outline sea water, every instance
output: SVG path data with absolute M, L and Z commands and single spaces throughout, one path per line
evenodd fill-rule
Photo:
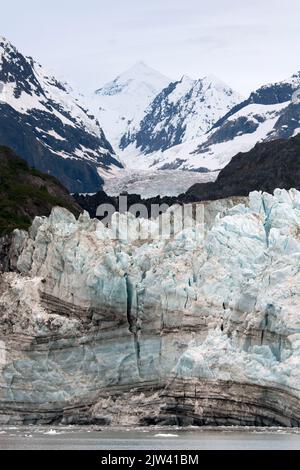
M 275 450 L 300 450 L 300 428 L 243 428 L 239 427 L 197 428 L 138 428 L 134 429 L 118 428 L 103 428 L 95 426 L 87 427 L 80 426 L 56 427 L 32 426 L 19 427 L 11 426 L 1 426 L 0 431 L 0 450 L 7 450 L 49 450 L 172 450 Z

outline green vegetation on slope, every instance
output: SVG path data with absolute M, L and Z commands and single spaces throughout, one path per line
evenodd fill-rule
M 43 215 L 48 216 L 54 206 L 61 206 L 67 208 L 77 216 L 80 212 L 80 208 L 68 193 L 66 189 L 52 176 L 44 174 L 37 170 L 29 168 L 26 162 L 17 156 L 9 148 L 0 146 L 0 236 L 12 232 L 15 228 L 28 229 L 34 217 Z

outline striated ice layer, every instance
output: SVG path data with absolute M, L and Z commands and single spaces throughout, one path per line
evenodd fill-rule
M 4 422 L 93 422 L 133 424 L 213 424 L 300 425 L 300 297 L 299 281 L 300 247 L 300 192 L 275 190 L 274 195 L 256 192 L 250 194 L 249 200 L 217 201 L 204 204 L 204 219 L 183 228 L 176 224 L 170 237 L 158 237 L 159 227 L 166 228 L 170 211 L 157 220 L 136 219 L 131 215 L 114 215 L 110 230 L 84 213 L 77 219 L 65 209 L 55 208 L 49 218 L 36 218 L 29 232 L 16 231 L 10 255 L 16 272 L 2 274 L 0 288 L 0 419 Z M 174 215 L 182 209 L 174 207 Z

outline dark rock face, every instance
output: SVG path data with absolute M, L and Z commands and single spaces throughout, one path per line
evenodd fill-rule
M 0 38 L 0 48 L 3 52 L 0 64 L 0 81 L 4 87 L 0 99 L 0 145 L 8 146 L 23 157 L 31 166 L 55 176 L 72 192 L 93 192 L 100 189 L 104 181 L 98 174 L 98 169 L 108 170 L 111 166 L 122 168 L 122 164 L 118 161 L 97 120 L 85 110 L 73 96 L 65 84 L 59 82 L 53 77 L 46 76 L 41 67 L 31 58 L 24 57 L 10 44 Z
M 272 138 L 275 133 L 277 138 L 284 139 L 289 138 L 291 134 L 293 135 L 296 129 L 299 129 L 300 113 L 300 103 L 291 103 L 284 111 L 280 116 L 274 127 L 274 131 L 271 135 Z
M 122 149 L 126 148 L 130 143 L 135 142 L 137 147 L 143 152 L 148 153 L 161 150 L 163 151 L 182 142 L 182 138 L 185 130 L 183 119 L 180 119 L 180 109 L 173 103 L 168 101 L 168 97 L 176 88 L 176 86 L 181 82 L 174 82 L 167 87 L 155 98 L 148 111 L 141 123 L 139 131 L 136 134 L 122 137 L 120 147 Z M 166 124 L 158 132 L 154 132 L 156 127 L 163 120 Z M 178 124 L 175 128 L 172 122 L 176 114 L 178 117 Z
M 9 235 L 5 235 L 7 236 L 0 237 L 0 273 L 9 271 L 10 267 L 10 262 L 9 255 L 11 243 L 11 236 Z
M 41 142 L 38 136 L 38 132 L 35 128 L 37 118 L 40 126 L 53 129 L 58 127 L 62 124 L 54 116 L 51 124 L 49 115 L 45 113 L 34 111 L 30 116 L 17 113 L 14 109 L 9 106 L 0 104 L 0 144 L 10 147 L 17 153 L 22 155 L 29 165 L 58 178 L 70 191 L 91 192 L 98 190 L 103 185 L 103 179 L 98 175 L 96 165 L 79 159 L 62 158 L 56 153 L 62 150 L 61 146 L 58 147 L 56 139 L 49 137 L 45 137 L 45 142 Z M 69 149 L 70 152 L 80 137 L 81 132 L 71 127 L 67 130 L 65 125 L 64 131 L 67 138 L 65 146 Z M 82 131 L 83 137 L 88 138 L 87 134 Z M 109 160 L 113 161 L 112 157 L 108 157 L 107 163 L 109 164 Z M 44 125 L 41 123 L 44 119 Z
M 215 183 L 196 184 L 186 193 L 185 198 L 195 198 L 199 200 L 216 199 L 234 196 L 247 196 L 251 191 L 258 190 L 269 192 L 273 192 L 275 188 L 288 189 L 293 188 L 300 189 L 300 135 L 288 140 L 278 140 L 257 144 L 250 152 L 237 154 L 231 161 L 220 173 Z
M 207 139 L 203 145 L 199 147 L 197 153 L 203 153 L 207 151 L 210 145 L 212 145 L 228 141 L 233 140 L 239 132 L 245 134 L 249 134 L 254 133 L 257 129 L 259 124 L 256 122 L 245 116 L 242 116 L 233 121 L 225 121 L 223 125 L 217 128 L 215 132 Z
M 1 58 L 0 81 L 3 83 L 14 83 L 16 84 L 14 92 L 14 96 L 18 99 L 23 91 L 29 94 L 34 93 L 38 96 L 45 96 L 44 92 L 33 71 L 34 63 L 33 58 L 26 58 L 8 43 L 0 38 L 0 47 L 9 53 Z
M 267 105 L 271 104 L 282 103 L 290 100 L 292 95 L 295 90 L 295 87 L 293 83 L 283 82 L 263 86 L 251 94 L 249 99 L 251 103 L 263 104 Z M 299 81 L 300 75 L 298 71 L 292 78 Z

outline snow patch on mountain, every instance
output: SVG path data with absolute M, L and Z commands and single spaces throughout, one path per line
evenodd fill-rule
M 130 140 L 124 151 L 120 155 L 126 166 L 134 168 L 140 168 L 145 167 L 158 170 L 165 169 L 204 170 L 202 169 L 219 170 L 228 164 L 232 157 L 241 152 L 246 152 L 250 150 L 259 142 L 291 137 L 300 132 L 300 104 L 297 95 L 300 85 L 300 73 L 297 73 L 287 80 L 273 84 L 263 86 L 251 94 L 248 99 L 234 106 L 211 126 L 207 123 L 206 131 L 201 132 L 200 124 L 192 113 L 187 113 L 187 127 L 182 125 L 178 140 L 183 142 L 168 147 L 168 143 L 175 143 L 170 138 L 174 129 L 178 132 L 178 127 L 174 126 L 174 120 L 170 122 L 170 132 L 168 137 L 166 127 L 161 125 L 162 138 L 157 141 L 157 146 L 153 145 L 158 127 L 153 127 L 148 134 L 149 126 Z M 213 110 L 218 107 L 216 100 L 211 104 Z M 174 113 L 176 117 L 180 116 L 179 109 Z M 154 122 L 149 112 L 149 121 Z M 217 86 L 215 81 L 213 86 Z M 182 135 L 187 137 L 182 139 Z
M 19 68 L 19 75 L 7 72 L 1 99 L 20 113 L 27 113 L 34 109 L 41 110 L 47 112 L 52 108 L 51 110 L 63 123 L 74 127 L 78 125 L 97 136 L 101 130 L 96 118 L 89 114 L 87 107 L 79 102 L 79 96 L 66 82 L 60 82 L 53 76 L 49 73 L 38 63 L 29 57 L 25 57 L 20 55 L 16 48 L 3 38 L 0 38 L 0 48 L 1 52 L 0 56 L 2 63 L 2 72 L 4 75 L 5 67 L 13 63 Z M 22 89 L 22 80 L 27 84 L 26 89 Z M 27 74 L 22 74 L 27 66 Z
M 57 177 L 71 190 L 100 189 L 102 181 L 97 172 L 97 168 L 104 168 L 107 172 L 114 167 L 123 168 L 105 136 L 97 118 L 89 112 L 87 106 L 79 95 L 66 83 L 58 80 L 33 59 L 22 54 L 8 41 L 4 38 L 0 38 L 0 81 L 1 85 L 0 108 L 0 143 L 9 146 L 32 165 Z
M 152 155 L 156 152 L 162 152 L 182 143 L 198 138 L 207 132 L 225 113 L 242 100 L 242 96 L 235 92 L 227 85 L 213 76 L 208 76 L 198 80 L 193 80 L 185 75 L 180 81 L 169 84 L 154 100 L 148 108 L 143 119 L 135 132 L 128 131 L 121 139 L 121 149 L 125 151 L 121 154 L 121 158 L 128 164 L 131 160 L 128 156 L 132 154 L 132 148 L 136 147 L 140 154 Z
M 150 156 L 153 162 L 151 166 L 158 169 L 164 166 L 172 165 L 177 160 L 181 161 L 179 167 L 188 170 L 193 170 L 201 168 L 206 168 L 211 171 L 215 171 L 224 168 L 237 153 L 250 151 L 256 143 L 264 140 L 273 130 L 281 111 L 287 107 L 288 103 L 273 105 L 249 105 L 246 111 L 240 110 L 237 114 L 227 119 L 234 123 L 235 119 L 243 118 L 251 120 L 255 128 L 254 132 L 246 132 L 240 131 L 231 139 L 218 142 L 207 147 L 210 136 L 214 136 L 213 132 L 207 134 L 197 141 L 199 150 L 195 149 L 195 141 L 190 141 L 181 145 L 172 148 L 164 152 L 156 153 Z
M 115 149 L 118 149 L 121 138 L 129 129 L 134 129 L 136 125 L 140 122 L 147 107 L 157 94 L 166 86 L 170 83 L 170 79 L 148 66 L 143 62 L 138 62 L 132 67 L 104 86 L 95 92 L 90 102 L 91 107 L 95 112 L 103 125 L 105 132 Z

